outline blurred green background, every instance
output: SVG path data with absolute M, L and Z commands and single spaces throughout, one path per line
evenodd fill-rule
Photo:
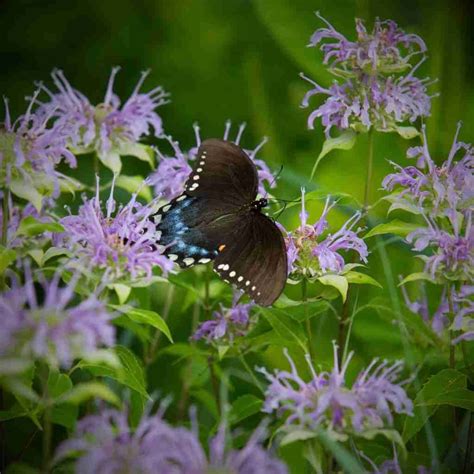
M 270 140 L 259 155 L 275 170 L 284 165 L 275 195 L 287 199 L 298 198 L 300 186 L 332 193 L 350 193 L 362 201 L 366 164 L 367 139 L 362 136 L 350 152 L 332 152 L 320 165 L 314 182 L 308 181 L 311 168 L 322 146 L 323 134 L 320 124 L 312 131 L 307 130 L 306 120 L 311 109 L 300 109 L 300 103 L 308 85 L 297 76 L 302 71 L 325 86 L 332 80 L 322 65 L 322 55 L 317 49 L 305 47 L 313 31 L 322 25 L 313 12 L 317 10 L 348 38 L 354 38 L 354 16 L 365 19 L 370 30 L 374 18 L 393 19 L 405 30 L 419 35 L 427 42 L 429 58 L 418 74 L 439 79 L 430 91 L 442 94 L 433 100 L 432 116 L 427 120 L 428 139 L 433 158 L 445 160 L 458 120 L 464 121 L 460 139 L 467 142 L 474 141 L 473 117 L 474 111 L 474 1 L 439 0 L 360 1 L 258 0 L 180 0 L 62 1 L 4 0 L 0 2 L 0 92 L 9 98 L 13 116 L 23 113 L 25 106 L 24 97 L 32 93 L 35 79 L 50 84 L 49 74 L 54 67 L 63 69 L 70 82 L 94 102 L 101 102 L 112 66 L 120 65 L 122 69 L 116 80 L 115 92 L 125 100 L 131 92 L 142 70 L 151 68 L 144 90 L 160 84 L 171 94 L 171 103 L 159 109 L 166 131 L 178 140 L 184 149 L 194 145 L 193 122 L 199 121 L 203 137 L 222 136 L 225 119 L 232 119 L 236 127 L 242 120 L 248 123 L 242 145 L 252 149 L 265 134 Z M 407 356 L 397 330 L 393 331 L 390 321 L 368 311 L 357 316 L 350 345 L 358 351 L 354 371 L 371 357 L 382 353 L 386 357 Z M 367 272 L 384 284 L 385 290 L 361 288 L 359 306 L 373 297 L 392 296 L 398 291 L 386 277 L 409 273 L 417 264 L 406 246 L 397 240 L 386 247 L 391 267 L 387 267 L 373 247 Z M 405 141 L 391 133 L 375 135 L 375 167 L 370 201 L 375 202 L 382 194 L 379 189 L 382 178 L 392 170 L 388 159 L 406 165 L 406 147 L 418 144 L 417 140 Z M 191 308 L 181 308 L 184 300 L 174 297 L 169 325 L 177 340 L 186 341 L 190 331 Z M 180 382 L 174 365 L 166 367 L 160 358 L 150 376 L 152 385 L 166 392 L 173 384 L 178 392 Z M 330 361 L 331 343 L 337 332 L 337 321 L 330 318 L 318 322 L 317 354 L 324 354 L 321 360 Z M 275 366 L 286 367 L 279 348 L 251 361 L 262 365 L 264 357 Z M 149 172 L 143 163 L 130 159 L 124 170 L 126 174 L 145 174 Z M 297 224 L 297 213 L 294 207 L 282 216 L 283 223 L 290 229 Z M 346 219 L 355 202 L 349 202 L 345 211 L 333 215 L 331 220 L 336 226 Z M 81 179 L 91 181 L 90 167 L 83 163 L 75 173 Z M 312 222 L 319 216 L 321 202 L 309 203 Z M 441 422 L 435 429 L 440 439 L 448 436 Z M 386 209 L 383 205 L 376 208 L 375 217 L 384 218 Z M 143 304 L 161 305 L 166 294 L 158 293 L 156 301 Z M 246 393 L 250 385 L 236 387 L 236 393 Z M 311 104 L 320 104 L 316 97 Z

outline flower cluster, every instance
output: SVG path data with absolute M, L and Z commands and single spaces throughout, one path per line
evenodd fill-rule
M 197 340 L 204 339 L 208 343 L 232 343 L 236 337 L 244 336 L 248 332 L 250 323 L 250 311 L 255 303 L 239 304 L 238 302 L 241 292 L 235 294 L 231 308 L 225 308 L 222 304 L 219 311 L 213 312 L 213 319 L 201 323 L 192 337 L 192 339 Z
M 334 365 L 332 371 L 317 373 L 312 365 L 308 355 L 306 358 L 312 374 L 312 380 L 306 383 L 300 376 L 293 361 L 285 349 L 285 354 L 290 364 L 291 371 L 276 371 L 272 374 L 263 368 L 259 369 L 266 377 L 270 383 L 266 392 L 264 411 L 268 413 L 275 412 L 281 417 L 286 416 L 286 425 L 310 428 L 322 427 L 341 435 L 350 433 L 361 434 L 366 430 L 380 429 L 393 424 L 393 413 L 412 415 L 413 405 L 403 387 L 408 381 L 397 382 L 402 370 L 402 362 L 390 364 L 386 361 L 380 362 L 375 358 L 368 367 L 360 373 L 350 389 L 345 382 L 346 370 L 354 353 L 350 353 L 340 369 L 338 361 L 337 347 L 334 343 Z
M 12 288 L 0 294 L 0 312 L 2 316 L 2 330 L 0 334 L 0 346 L 1 372 L 14 372 L 16 367 L 24 368 L 36 360 L 41 360 L 55 367 L 68 368 L 76 358 L 92 359 L 100 354 L 99 350 L 101 346 L 112 346 L 115 341 L 115 331 L 110 322 L 112 316 L 106 311 L 105 304 L 92 295 L 84 299 L 78 304 L 74 305 L 74 291 L 79 276 L 74 275 L 66 286 L 60 287 L 60 273 L 56 272 L 50 282 L 43 277 L 40 280 L 42 292 L 37 294 L 29 264 L 25 262 L 24 267 L 25 281 L 22 286 L 16 278 L 12 276 Z
M 57 463 L 70 456 L 80 454 L 75 464 L 75 472 L 83 474 L 101 472 L 105 474 L 120 473 L 204 474 L 214 472 L 226 472 L 238 474 L 255 474 L 259 473 L 286 474 L 287 470 L 284 464 L 273 456 L 260 445 L 264 434 L 261 429 L 257 429 L 244 447 L 240 450 L 226 449 L 225 428 L 221 425 L 217 435 L 210 442 L 210 453 L 208 459 L 200 443 L 196 425 L 192 431 L 184 428 L 175 428 L 164 422 L 160 416 L 143 417 L 138 427 L 134 431 L 129 427 L 126 413 L 113 410 L 107 410 L 98 415 L 90 415 L 80 421 L 72 438 L 62 443 L 56 452 L 55 459 Z
M 61 124 L 54 122 L 51 111 L 32 110 L 39 92 L 37 91 L 31 99 L 26 112 L 13 122 L 11 118 L 7 101 L 5 98 L 5 117 L 4 122 L 0 124 L 0 186 L 7 187 L 17 196 L 33 203 L 38 210 L 42 206 L 42 196 L 57 196 L 60 190 L 61 175 L 54 168 L 63 160 L 72 167 L 76 167 L 76 158 L 67 147 L 69 129 Z
M 398 171 L 385 177 L 382 184 L 385 190 L 393 192 L 387 198 L 391 203 L 391 209 L 402 209 L 409 212 L 422 215 L 426 224 L 408 235 L 406 240 L 412 244 L 415 251 L 420 252 L 430 249 L 430 256 L 421 256 L 426 262 L 425 270 L 434 279 L 441 281 L 471 281 L 474 275 L 474 230 L 472 226 L 472 200 L 474 196 L 474 149 L 471 145 L 458 141 L 459 125 L 448 158 L 440 166 L 436 165 L 429 152 L 425 131 L 423 127 L 423 145 L 408 149 L 408 157 L 417 160 L 416 166 L 401 167 L 396 165 Z
M 427 297 L 425 293 L 421 299 L 411 301 L 407 293 L 406 288 L 402 287 L 403 294 L 407 308 L 413 313 L 421 316 L 424 322 L 429 325 L 438 336 L 448 338 L 448 331 L 453 331 L 455 336 L 450 343 L 456 344 L 463 340 L 474 340 L 474 286 L 470 285 L 462 285 L 458 292 L 452 289 L 450 294 L 451 304 L 446 291 L 442 294 L 439 305 L 431 316 Z M 453 318 L 448 317 L 452 311 Z
M 195 123 L 193 127 L 195 132 L 196 146 L 191 148 L 188 152 L 183 152 L 178 143 L 168 136 L 163 136 L 170 144 L 174 154 L 170 156 L 158 152 L 160 159 L 157 169 L 148 177 L 149 183 L 155 187 L 155 195 L 161 197 L 166 200 L 170 200 L 180 195 L 184 190 L 185 183 L 192 170 L 191 166 L 196 156 L 197 152 L 202 140 L 199 126 Z M 254 163 L 257 169 L 259 178 L 259 194 L 265 195 L 265 185 L 271 188 L 276 186 L 273 175 L 265 161 L 258 159 L 256 155 L 266 142 L 265 137 L 253 150 L 245 150 Z M 231 121 L 227 120 L 223 137 L 224 140 L 229 140 L 238 145 L 240 144 L 241 138 L 246 126 L 245 122 L 240 125 L 235 140 L 230 140 Z
M 52 78 L 57 90 L 53 92 L 43 84 L 39 84 L 40 89 L 47 93 L 49 102 L 41 102 L 37 101 L 40 105 L 39 109 L 45 115 L 54 117 L 57 123 L 68 131 L 69 144 L 76 154 L 95 152 L 101 161 L 114 172 L 119 172 L 121 168 L 120 155 L 132 155 L 142 159 L 148 160 L 146 153 L 136 142 L 145 135 L 153 128 L 155 137 L 162 133 L 162 120 L 154 110 L 167 102 L 167 95 L 161 87 L 156 87 L 146 93 L 139 92 L 149 72 L 144 72 L 127 101 L 122 105 L 119 98 L 113 91 L 115 77 L 120 68 L 113 68 L 106 90 L 103 102 L 95 106 L 91 104 L 88 98 L 71 86 L 62 71 L 58 70 L 52 72 Z
M 294 231 L 286 233 L 285 241 L 287 246 L 288 269 L 289 273 L 298 272 L 309 276 L 322 275 L 328 273 L 340 273 L 344 270 L 345 264 L 344 257 L 339 253 L 343 251 L 354 250 L 363 262 L 367 262 L 368 250 L 366 244 L 358 235 L 361 229 L 354 229 L 360 218 L 360 213 L 355 213 L 339 230 L 332 234 L 327 234 L 323 239 L 322 235 L 328 228 L 327 216 L 333 205 L 328 198 L 321 216 L 313 226 L 307 223 L 308 214 L 305 209 L 305 192 L 303 188 L 302 193 L 302 210 L 300 216 L 301 225 Z
M 340 80 L 328 88 L 322 87 L 301 73 L 301 77 L 311 83 L 313 87 L 304 97 L 302 107 L 308 107 L 311 96 L 321 94 L 327 97 L 324 103 L 312 112 L 308 119 L 308 128 L 313 129 L 315 119 L 320 118 L 325 129 L 326 137 L 330 136 L 331 127 L 335 127 L 341 130 L 351 128 L 357 131 L 366 131 L 372 128 L 385 132 L 396 131 L 403 136 L 410 136 L 414 133 L 398 125 L 408 121 L 413 123 L 420 117 L 429 116 L 431 98 L 428 94 L 429 78 L 419 80 L 414 74 L 424 59 L 420 60 L 416 66 L 411 65 L 410 60 L 413 56 L 426 52 L 426 45 L 418 35 L 404 33 L 393 21 L 384 21 L 376 20 L 373 31 L 369 34 L 361 19 L 356 19 L 357 41 L 349 41 L 318 13 L 318 17 L 326 24 L 325 28 L 318 29 L 311 38 L 309 46 L 315 47 L 322 43 L 320 47 L 324 54 L 324 64 L 328 64 L 330 72 L 337 76 Z M 407 74 L 397 75 L 408 70 Z
M 138 203 L 136 193 L 125 206 L 118 205 L 113 196 L 114 188 L 114 181 L 104 212 L 99 197 L 99 184 L 98 181 L 96 195 L 91 198 L 85 198 L 76 215 L 69 215 L 60 220 L 66 231 L 59 236 L 59 245 L 72 249 L 79 260 L 86 269 L 101 269 L 101 278 L 108 283 L 117 281 L 124 277 L 135 279 L 139 277 L 145 277 L 149 279 L 152 275 L 153 267 L 158 266 L 166 273 L 172 269 L 174 264 L 162 254 L 158 244 L 159 238 L 158 231 L 150 217 L 155 211 L 156 200 L 146 205 Z

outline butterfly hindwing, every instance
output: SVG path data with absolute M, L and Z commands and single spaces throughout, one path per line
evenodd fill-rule
M 215 271 L 226 281 L 233 284 L 246 293 L 257 303 L 264 306 L 270 305 L 276 300 L 283 290 L 287 276 L 287 260 L 286 249 L 282 234 L 273 221 L 258 211 L 254 210 L 250 218 L 247 214 L 241 216 L 234 229 L 229 229 L 228 236 L 225 240 L 225 246 L 215 259 L 214 266 Z
M 232 207 L 247 205 L 256 198 L 258 187 L 258 175 L 254 164 L 244 151 L 234 143 L 218 139 L 207 139 L 200 145 L 196 158 L 196 164 L 185 186 L 185 192 L 192 196 L 216 199 Z

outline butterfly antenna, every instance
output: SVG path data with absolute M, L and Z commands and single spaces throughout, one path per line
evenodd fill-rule
M 284 204 L 280 211 L 279 211 L 277 215 L 274 219 L 275 221 L 279 221 L 278 220 L 282 213 L 286 210 L 288 202 L 284 202 Z
M 272 181 L 270 183 L 269 187 L 272 188 L 272 187 L 276 182 L 281 173 L 282 173 L 283 169 L 283 165 L 281 165 L 279 170 L 275 176 L 274 176 Z M 268 191 L 266 191 L 264 198 L 267 198 L 268 194 Z

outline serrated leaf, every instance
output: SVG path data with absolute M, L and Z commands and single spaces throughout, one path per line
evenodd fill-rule
M 37 211 L 40 212 L 42 207 L 42 203 L 43 197 L 33 185 L 24 181 L 20 179 L 12 179 L 10 183 L 10 191 L 16 196 L 26 200 L 32 204 L 33 204 Z
M 163 332 L 170 342 L 173 343 L 173 339 L 170 331 L 168 326 L 163 318 L 157 313 L 153 311 L 138 308 L 134 308 L 130 306 L 122 305 L 124 306 L 111 305 L 109 306 L 113 308 L 124 314 L 128 317 L 133 321 L 138 323 L 145 324 L 149 325 Z
M 409 282 L 417 281 L 421 280 L 428 281 L 432 283 L 435 283 L 431 276 L 427 273 L 423 272 L 416 272 L 409 275 L 402 280 L 397 286 L 401 286 Z
M 263 405 L 263 401 L 257 397 L 250 394 L 246 394 L 236 399 L 232 405 L 229 414 L 229 420 L 231 424 L 236 424 L 249 417 L 255 414 L 260 412 Z
M 414 401 L 414 417 L 406 417 L 402 436 L 405 443 L 408 441 L 422 429 L 426 422 L 436 411 L 441 403 L 430 404 L 431 401 L 441 398 L 447 393 L 460 389 L 462 390 L 466 388 L 467 381 L 467 377 L 463 374 L 453 369 L 445 369 L 430 377 L 430 378 L 424 385 L 417 395 Z
M 41 234 L 45 232 L 49 232 L 60 233 L 65 231 L 64 227 L 61 224 L 53 222 L 42 222 L 35 218 L 31 216 L 27 216 L 21 221 L 16 234 L 19 235 L 25 235 L 31 237 Z
M 261 312 L 278 335 L 282 338 L 290 342 L 296 343 L 302 348 L 304 352 L 307 352 L 307 339 L 300 325 L 289 318 L 289 316 L 282 311 L 277 309 L 262 308 Z
M 389 222 L 380 224 L 372 228 L 364 237 L 363 239 L 379 235 L 392 234 L 398 235 L 404 237 L 415 230 L 419 229 L 420 226 L 416 224 L 404 222 L 400 220 L 396 219 Z
M 327 138 L 324 142 L 321 151 L 316 160 L 311 173 L 310 180 L 312 180 L 316 171 L 318 165 L 321 160 L 328 154 L 333 150 L 337 149 L 344 150 L 348 150 L 352 149 L 355 144 L 357 134 L 353 130 L 349 129 L 334 138 Z
M 56 404 L 69 403 L 78 405 L 90 399 L 98 398 L 120 407 L 120 400 L 114 392 L 105 385 L 99 382 L 84 382 L 76 385 L 70 390 L 57 399 Z
M 6 248 L 5 247 L 0 245 L 0 274 L 2 274 L 11 263 L 15 261 L 16 257 L 16 253 L 14 250 Z
M 323 284 L 329 286 L 336 288 L 341 295 L 344 303 L 347 297 L 348 285 L 348 281 L 346 277 L 342 275 L 338 275 L 328 274 L 329 275 L 324 275 L 316 279 Z
M 144 178 L 140 176 L 133 176 L 119 175 L 116 179 L 115 184 L 116 186 L 126 190 L 131 194 L 138 192 L 138 196 L 139 196 L 149 202 L 153 199 L 152 193 L 150 187 L 144 184 Z
M 379 288 L 383 288 L 382 285 L 369 275 L 357 272 L 350 271 L 344 274 L 349 284 L 367 284 L 379 287 Z

